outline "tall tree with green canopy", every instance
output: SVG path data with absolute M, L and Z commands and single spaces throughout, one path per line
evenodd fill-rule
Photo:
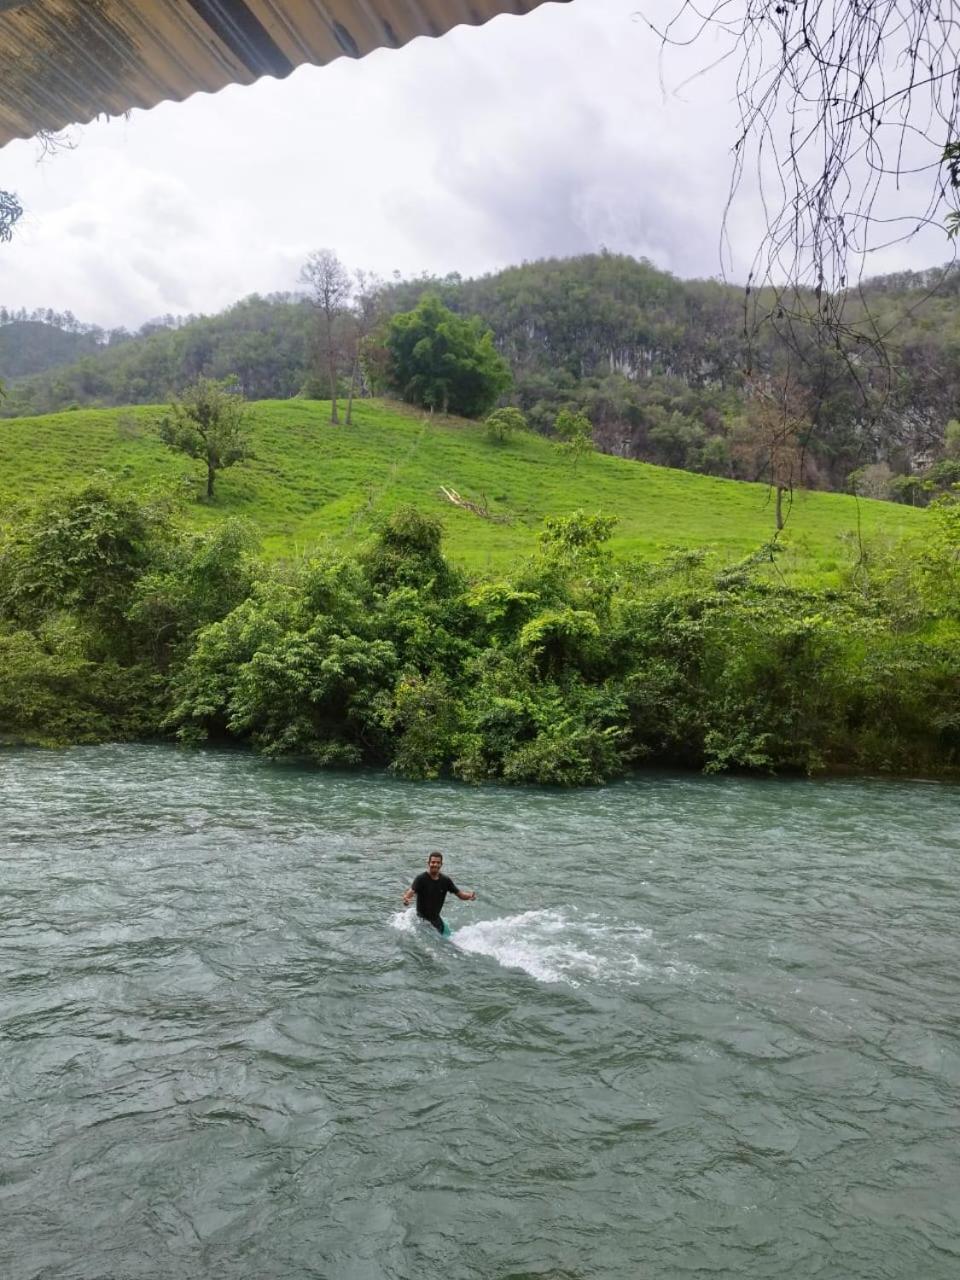
M 388 325 L 385 343 L 388 356 L 388 383 L 405 400 L 429 408 L 471 417 L 482 416 L 510 386 L 512 380 L 508 364 L 495 349 L 492 334 L 478 317 L 462 317 L 449 310 L 436 296 L 428 295 L 411 311 L 394 316 Z

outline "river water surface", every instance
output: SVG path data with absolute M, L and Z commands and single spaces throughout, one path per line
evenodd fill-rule
M 960 793 L 927 783 L 761 781 L 653 775 L 597 791 L 558 792 L 402 784 L 377 774 L 333 775 L 267 764 L 242 754 L 120 747 L 0 755 L 0 1275 L 11 1280 L 302 1280 L 670 1280 L 674 1277 L 933 1280 L 960 1276 L 960 877 Z M 448 872 L 479 901 L 449 904 L 450 942 L 415 924 L 398 899 L 432 847 L 446 851 Z

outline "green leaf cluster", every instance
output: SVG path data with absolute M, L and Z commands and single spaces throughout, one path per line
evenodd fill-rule
M 202 462 L 206 469 L 206 496 L 212 499 L 217 473 L 249 457 L 251 450 L 245 422 L 246 412 L 243 396 L 230 380 L 217 380 L 201 377 L 188 387 L 181 396 L 172 403 L 169 413 L 159 421 L 159 436 L 168 447 Z
M 199 629 L 243 600 L 253 586 L 252 533 L 238 522 L 228 522 L 208 534 L 187 533 L 178 527 L 174 504 L 164 496 L 136 496 L 104 478 L 11 511 L 0 529 L 0 732 L 2 740 L 53 744 L 149 737 L 158 734 L 168 695 L 169 673 L 183 657 Z
M 435 296 L 426 296 L 411 311 L 393 316 L 387 327 L 384 343 L 388 354 L 387 384 L 405 400 L 425 408 L 472 418 L 481 417 L 510 386 L 512 380 L 509 366 L 495 349 L 492 332 L 476 317 L 462 317 L 451 311 Z
M 494 410 L 485 420 L 486 437 L 491 443 L 504 444 L 508 442 L 513 435 L 526 430 L 528 425 L 525 415 L 517 408 L 512 405 Z

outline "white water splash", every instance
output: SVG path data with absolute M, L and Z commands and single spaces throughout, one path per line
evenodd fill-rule
M 460 952 L 489 957 L 505 968 L 522 970 L 540 982 L 578 986 L 585 981 L 604 981 L 618 985 L 639 983 L 655 975 L 679 976 L 695 972 L 693 966 L 678 964 L 664 954 L 651 931 L 640 926 L 610 924 L 595 916 L 568 915 L 557 909 L 543 909 L 456 926 L 449 940 Z M 410 935 L 418 930 L 416 913 L 413 908 L 392 914 L 391 927 Z M 434 945 L 440 941 L 431 933 L 428 940 Z M 437 957 L 443 952 L 430 947 Z
M 520 969 L 539 981 L 577 986 L 584 980 L 602 980 L 618 983 L 640 982 L 658 967 L 649 960 L 656 946 L 650 931 L 641 927 L 621 927 L 588 919 L 570 918 L 558 910 L 533 910 L 510 916 L 469 924 L 455 930 L 452 943 L 462 951 L 490 957 L 506 968 Z
M 411 907 L 411 908 L 394 912 L 390 921 L 392 927 L 403 932 L 412 933 L 416 930 L 416 911 Z

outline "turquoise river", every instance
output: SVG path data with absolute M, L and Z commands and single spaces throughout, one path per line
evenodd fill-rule
M 956 1280 L 960 1267 L 960 791 L 919 782 L 762 780 L 649 774 L 605 789 L 565 792 L 402 783 L 378 773 L 326 774 L 228 752 L 129 746 L 0 754 L 0 1274 L 7 1280 L 473 1280 Z M 447 904 L 452 940 L 417 925 L 399 898 L 433 847 L 445 851 L 448 871 L 478 902 Z

